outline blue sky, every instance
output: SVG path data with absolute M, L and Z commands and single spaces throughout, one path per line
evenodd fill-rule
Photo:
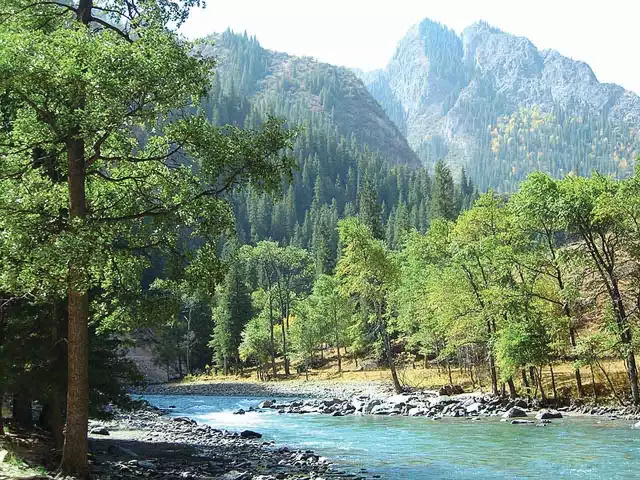
M 383 67 L 394 52 L 396 43 L 412 25 L 427 17 L 440 22 L 459 32 L 477 20 L 484 20 L 505 31 L 530 38 L 539 49 L 552 48 L 569 57 L 589 63 L 600 81 L 617 83 L 640 94 L 640 0 L 533 0 L 529 1 L 515 0 L 386 0 L 323 0 L 311 2 L 307 0 L 209 0 L 206 10 L 196 10 L 181 30 L 187 37 L 197 37 L 230 28 L 256 35 L 264 47 L 297 55 L 308 55 L 325 62 L 368 70 Z

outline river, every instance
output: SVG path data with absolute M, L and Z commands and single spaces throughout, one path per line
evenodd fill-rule
M 300 415 L 280 415 L 274 410 L 234 415 L 232 411 L 257 405 L 262 399 L 254 398 L 210 396 L 148 396 L 143 397 L 159 408 L 177 407 L 171 410 L 173 416 L 186 416 L 221 429 L 236 430 L 250 429 L 262 433 L 265 440 L 275 440 L 278 444 L 310 449 L 329 458 L 341 468 L 356 473 L 363 468 L 385 480 L 460 479 L 636 479 L 640 478 L 640 430 L 631 428 L 633 422 L 600 418 L 564 418 L 544 427 L 524 425 L 511 425 L 496 419 L 444 419 L 437 421 L 420 417 L 345 416 L 341 417 L 314 414 Z

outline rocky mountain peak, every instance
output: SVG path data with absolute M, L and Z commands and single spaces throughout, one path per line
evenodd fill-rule
M 550 144 L 548 139 L 537 138 L 527 148 L 540 147 L 538 153 L 528 152 L 529 156 L 536 155 L 542 163 L 529 165 L 517 175 L 523 175 L 535 168 L 545 169 L 554 174 L 566 174 L 567 168 L 557 169 L 557 160 L 548 155 L 561 151 L 576 156 L 571 168 L 581 173 L 587 173 L 594 168 L 615 173 L 633 163 L 632 156 L 640 151 L 640 142 L 636 125 L 640 120 L 640 97 L 617 85 L 600 83 L 588 64 L 567 57 L 554 50 L 539 50 L 528 38 L 510 34 L 481 21 L 468 27 L 459 35 L 442 24 L 426 19 L 410 28 L 400 41 L 386 68 L 372 75 L 361 72 L 359 76 L 390 117 L 406 135 L 410 144 L 427 163 L 443 159 L 454 166 L 466 166 L 468 172 L 479 172 L 478 178 L 482 186 L 497 186 L 505 176 L 514 175 L 517 167 L 495 163 L 482 167 L 477 162 L 490 162 L 501 155 L 506 144 L 497 142 L 501 121 L 534 109 L 541 120 L 535 122 L 552 132 L 563 129 L 575 135 L 577 130 L 569 124 L 583 125 L 594 146 L 580 146 L 576 136 L 566 139 L 576 145 L 571 148 Z M 613 145 L 611 138 L 622 130 L 623 146 L 609 165 L 607 157 L 621 147 Z M 495 170 L 496 179 L 487 177 L 488 170 Z M 520 158 L 508 157 L 513 164 L 519 164 Z M 593 129 L 604 137 L 596 140 Z M 542 149 L 551 152 L 544 156 Z M 599 153 L 587 152 L 588 148 Z

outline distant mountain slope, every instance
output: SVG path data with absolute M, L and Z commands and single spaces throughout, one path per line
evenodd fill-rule
M 385 69 L 366 73 L 354 70 L 408 139 L 410 144 L 428 164 L 442 158 L 454 165 L 464 165 L 479 185 L 509 190 L 531 170 L 541 169 L 560 176 L 570 172 L 587 173 L 596 168 L 604 172 L 623 175 L 632 169 L 633 160 L 640 151 L 640 97 L 617 85 L 600 83 L 588 65 L 565 57 L 552 50 L 539 51 L 528 39 L 511 35 L 482 22 L 469 26 L 460 36 L 438 23 L 426 20 L 410 29 L 401 41 Z
M 404 136 L 363 84 L 349 69 L 318 62 L 310 57 L 296 57 L 262 48 L 256 39 L 228 31 L 208 38 L 201 47 L 207 54 L 217 56 L 216 80 L 224 91 L 246 98 L 254 105 L 261 105 L 264 111 L 271 110 L 293 122 L 307 118 L 309 112 L 335 128 L 337 135 L 350 139 L 353 134 L 358 144 L 366 145 L 391 162 L 416 165 L 420 163 Z

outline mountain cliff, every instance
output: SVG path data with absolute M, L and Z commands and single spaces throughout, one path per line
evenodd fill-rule
M 640 97 L 617 85 L 600 83 L 588 65 L 568 58 L 553 50 L 539 51 L 528 39 L 506 33 L 483 22 L 470 26 L 459 35 L 439 23 L 425 20 L 410 29 L 401 41 L 385 69 L 372 72 L 354 71 L 363 81 L 421 158 L 429 164 L 441 159 L 455 166 L 463 166 L 481 186 L 509 190 L 530 171 L 538 169 L 557 175 L 571 173 L 588 173 L 594 169 L 619 175 L 627 174 L 633 167 L 633 161 L 640 151 Z

